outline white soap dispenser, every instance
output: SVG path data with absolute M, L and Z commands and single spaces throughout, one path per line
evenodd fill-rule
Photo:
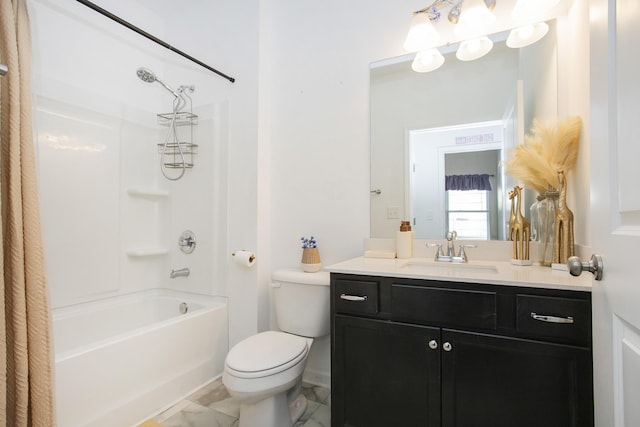
M 413 249 L 414 233 L 411 228 L 410 221 L 402 221 L 400 226 L 400 230 L 397 231 L 396 242 L 396 250 L 397 258 L 405 259 L 413 257 Z

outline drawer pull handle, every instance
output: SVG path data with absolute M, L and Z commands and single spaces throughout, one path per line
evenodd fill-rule
M 341 299 L 349 301 L 365 301 L 367 300 L 367 296 L 361 296 L 353 295 L 341 294 L 340 296 L 340 300 Z
M 540 315 L 533 312 L 532 311 L 531 316 L 531 317 L 536 320 L 545 322 L 554 323 L 559 323 L 570 324 L 574 323 L 574 321 L 573 317 L 569 316 L 570 317 L 560 317 L 545 315 Z

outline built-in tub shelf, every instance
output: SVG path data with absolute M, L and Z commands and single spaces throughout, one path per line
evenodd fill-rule
M 169 247 L 139 247 L 137 248 L 131 248 L 126 250 L 126 254 L 130 257 L 138 258 L 145 257 L 149 257 L 160 256 L 165 255 L 169 253 Z
M 127 193 L 132 196 L 135 197 L 155 199 L 165 198 L 169 196 L 169 192 L 170 191 L 156 188 L 136 187 L 132 187 L 127 189 Z

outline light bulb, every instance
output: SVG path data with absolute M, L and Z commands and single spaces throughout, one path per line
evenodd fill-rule
M 469 39 L 488 34 L 496 19 L 495 15 L 489 10 L 483 0 L 465 0 L 461 12 L 459 19 L 454 31 L 457 36 L 464 39 Z
M 426 13 L 414 13 L 411 21 L 409 30 L 403 46 L 406 51 L 415 52 L 435 47 L 439 43 L 440 37 Z
M 424 50 L 417 53 L 412 64 L 412 69 L 417 72 L 423 73 L 433 71 L 443 65 L 445 60 L 441 53 L 437 49 L 433 48 L 432 49 Z
M 463 41 L 460 45 L 456 53 L 457 58 L 462 61 L 469 61 L 481 58 L 490 52 L 493 47 L 493 42 L 488 37 L 484 36 L 482 37 Z
M 506 41 L 506 45 L 511 48 L 521 48 L 533 44 L 545 36 L 549 30 L 548 24 L 542 22 L 540 23 L 532 24 L 517 28 L 512 29 Z

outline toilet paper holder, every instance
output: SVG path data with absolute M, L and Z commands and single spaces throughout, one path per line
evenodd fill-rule
M 234 262 L 244 267 L 251 267 L 255 264 L 256 260 L 256 255 L 252 252 L 248 251 L 244 250 L 239 250 L 231 254 L 234 258 Z

